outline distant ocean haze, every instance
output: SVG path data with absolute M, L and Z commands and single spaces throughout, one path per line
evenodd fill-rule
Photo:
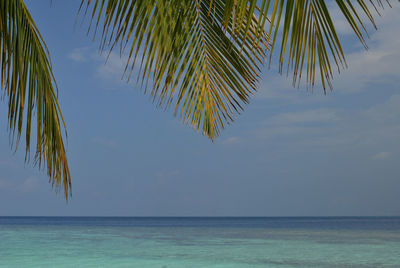
M 309 217 L 265 218 L 219 217 L 215 218 L 199 217 L 188 218 L 184 217 L 0 217 L 0 267 L 169 267 L 326 267 L 400 267 L 400 217 Z

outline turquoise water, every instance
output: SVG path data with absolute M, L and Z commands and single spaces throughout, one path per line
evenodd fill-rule
M 162 268 L 185 267 L 228 267 L 232 268 L 259 267 L 400 267 L 400 218 L 32 218 L 26 217 L 22 218 L 0 217 L 0 267 L 155 267 Z

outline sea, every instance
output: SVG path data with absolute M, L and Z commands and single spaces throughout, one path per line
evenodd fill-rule
M 284 268 L 295 267 L 321 267 L 326 268 L 346 267 L 351 268 L 400 267 L 400 217 L 0 217 L 0 267 L 98 267 L 179 268 L 215 267 L 223 268 L 270 267 Z

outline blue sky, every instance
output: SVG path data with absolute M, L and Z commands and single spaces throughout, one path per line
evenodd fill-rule
M 171 112 L 154 107 L 148 95 L 143 94 L 134 83 L 127 83 L 120 80 L 124 66 L 117 54 L 112 54 L 106 65 L 98 50 L 98 44 L 86 36 L 87 26 L 74 23 L 79 1 L 53 1 L 53 7 L 46 1 L 26 1 L 49 47 L 60 92 L 60 102 L 68 127 L 68 153 L 73 185 L 73 197 L 67 205 L 62 194 L 56 194 L 52 189 L 44 170 L 40 171 L 30 163 L 24 165 L 24 150 L 22 146 L 15 154 L 10 148 L 7 130 L 6 99 L 0 101 L 0 215 L 59 215 L 184 216 L 321 216 L 344 215 L 400 215 L 400 71 L 400 4 L 394 1 L 392 9 L 385 8 L 382 17 L 377 17 L 378 31 L 370 29 L 369 50 L 365 51 L 353 36 L 340 16 L 334 16 L 345 47 L 349 67 L 334 79 L 334 90 L 325 96 L 318 85 L 313 92 L 306 90 L 304 85 L 297 89 L 292 88 L 290 79 L 278 74 L 276 68 L 264 69 L 259 90 L 244 111 L 222 134 L 214 143 L 180 122 Z

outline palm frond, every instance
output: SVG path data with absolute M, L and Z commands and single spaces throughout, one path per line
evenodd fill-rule
M 51 66 L 48 50 L 30 14 L 22 0 L 2 0 L 0 4 L 0 22 L 1 74 L 1 90 L 8 101 L 8 118 L 10 135 L 14 141 L 15 148 L 17 148 L 22 133 L 25 129 L 26 154 L 24 159 L 29 162 L 32 125 L 36 127 L 36 147 L 35 162 L 40 166 L 44 160 L 51 183 L 57 189 L 62 186 L 67 200 L 69 195 L 71 186 L 71 180 L 63 141 L 62 130 L 66 126 L 57 100 L 56 92 L 57 88 Z M 36 123 L 31 121 L 36 111 Z M 26 122 L 24 127 L 24 119 Z
M 151 94 L 158 105 L 167 107 L 174 104 L 175 114 L 179 114 L 182 120 L 212 139 L 216 137 L 225 124 L 232 121 L 235 114 L 241 111 L 256 87 L 262 62 L 267 48 L 266 35 L 261 36 L 255 31 L 259 23 L 253 12 L 255 5 L 249 5 L 247 1 L 242 1 L 242 6 L 233 5 L 237 1 L 207 0 L 175 0 L 159 1 L 155 0 L 137 1 L 113 0 L 83 0 L 81 6 L 87 13 L 91 3 L 91 17 L 94 22 L 96 32 L 99 25 L 103 23 L 100 49 L 112 49 L 118 45 L 122 54 L 128 45 L 128 56 L 126 71 L 128 77 L 132 74 L 136 59 L 140 56 L 140 79 L 147 84 L 149 77 L 153 84 Z M 230 19 L 234 9 L 235 20 Z M 256 39 L 262 40 L 257 44 Z
M 100 49 L 112 51 L 118 45 L 121 55 L 127 47 L 128 57 L 125 73 L 129 78 L 132 74 L 137 58 L 141 58 L 139 78 L 146 84 L 150 80 L 153 84 L 151 95 L 158 104 L 167 107 L 173 104 L 183 120 L 212 139 L 216 137 L 225 124 L 232 121 L 236 113 L 240 112 L 257 86 L 261 65 L 269 48 L 270 62 L 275 48 L 280 39 L 279 68 L 282 73 L 286 63 L 288 71 L 293 69 L 293 85 L 299 85 L 303 71 L 305 68 L 307 85 L 314 86 L 318 72 L 325 92 L 327 85 L 331 88 L 334 68 L 338 71 L 347 66 L 343 50 L 326 2 L 321 0 L 264 0 L 260 2 L 256 0 L 138 0 L 134 1 L 122 0 L 81 0 L 81 10 L 90 13 L 94 36 L 99 32 L 98 27 L 102 25 Z M 365 46 L 365 26 L 360 17 L 363 12 L 375 26 L 372 14 L 365 0 L 350 1 L 346 0 L 334 0 L 356 35 Z M 382 0 L 370 0 L 374 7 L 383 6 Z
M 342 46 L 335 28 L 335 23 L 332 19 L 325 1 L 317 0 L 263 0 L 261 4 L 263 12 L 261 21 L 265 22 L 267 15 L 270 19 L 268 34 L 270 38 L 271 46 L 270 62 L 275 47 L 278 40 L 280 40 L 279 68 L 281 73 L 285 64 L 287 64 L 287 70 L 293 69 L 293 85 L 299 84 L 301 79 L 304 64 L 306 67 L 306 77 L 307 85 L 314 85 L 316 76 L 316 70 L 319 69 L 322 85 L 325 91 L 327 85 L 332 89 L 331 81 L 333 77 L 333 70 L 335 67 L 340 73 L 340 69 L 347 66 Z M 363 45 L 367 47 L 365 36 L 367 33 L 366 28 L 361 18 L 361 13 L 364 13 L 375 27 L 374 19 L 366 1 L 362 0 L 353 1 L 343 0 L 335 0 L 336 3 L 356 35 Z M 369 0 L 370 4 L 378 11 L 377 6 L 383 7 L 382 0 Z M 264 27 L 263 22 L 259 27 Z M 390 1 L 386 2 L 390 5 Z

